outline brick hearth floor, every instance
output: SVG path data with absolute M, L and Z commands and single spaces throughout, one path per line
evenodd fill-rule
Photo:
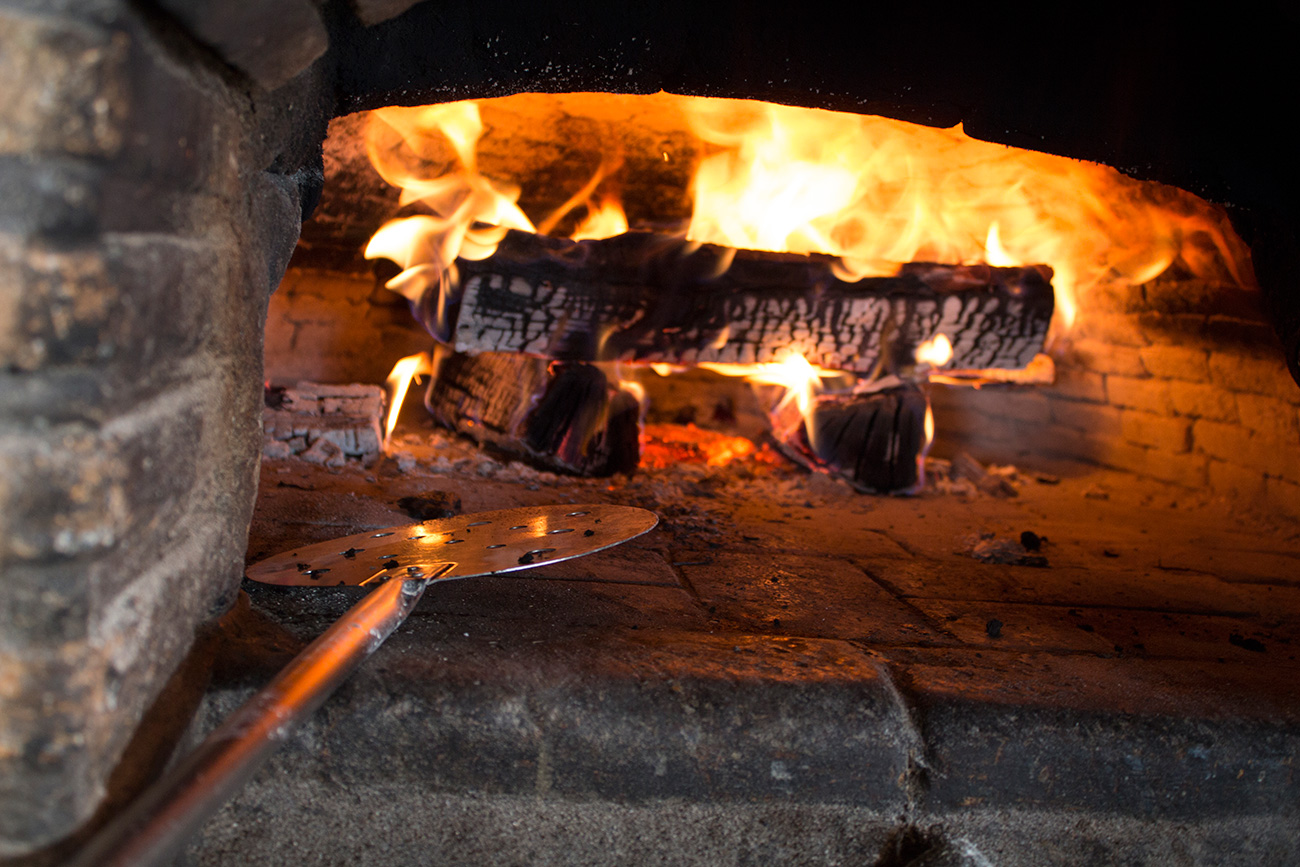
M 190 864 L 1082 864 L 1297 864 L 1300 833 L 1300 662 L 1300 537 L 1296 526 L 1239 511 L 1191 492 L 1115 473 L 1054 468 L 1061 478 L 1023 476 L 1015 498 L 930 491 L 912 498 L 862 496 L 826 478 L 749 459 L 718 470 L 689 461 L 617 481 L 564 479 L 509 465 L 436 435 L 406 435 L 401 458 L 327 471 L 292 459 L 265 463 L 249 562 L 291 547 L 412 520 L 396 503 L 402 497 L 441 491 L 460 498 L 465 512 L 547 503 L 615 502 L 654 508 L 664 519 L 655 532 L 609 552 L 508 577 L 453 582 L 431 588 L 416 613 L 205 829 L 186 855 Z M 195 729 L 207 730 L 358 597 L 355 591 L 280 589 L 245 583 L 245 593 L 213 639 L 214 674 Z M 1016 541 L 1027 530 L 1041 537 L 1046 567 L 987 564 L 960 552 L 981 532 Z

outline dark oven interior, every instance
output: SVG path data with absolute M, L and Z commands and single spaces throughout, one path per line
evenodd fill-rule
M 1229 830 L 1263 821 L 1278 840 L 1294 820 L 1295 666 L 1285 619 L 1297 609 L 1295 520 L 1300 517 L 1300 315 L 1294 166 L 1282 125 L 1295 16 L 1272 7 L 1199 18 L 1173 6 L 935 11 L 907 4 L 835 12 L 773 4 L 524 4 L 389 0 L 172 0 L 37 4 L 0 2 L 0 161 L 0 381 L 0 858 L 56 860 L 156 770 L 198 706 L 198 729 L 318 624 L 285 595 L 239 595 L 245 556 L 450 510 L 600 498 L 646 506 L 666 517 L 661 536 L 619 559 L 518 589 L 458 590 L 426 617 L 402 653 L 442 655 L 446 670 L 392 663 L 424 707 L 468 721 L 406 745 L 453 767 L 416 772 L 360 747 L 354 765 L 292 753 L 313 780 L 369 773 L 435 792 L 463 835 L 517 855 L 515 843 L 475 836 L 474 798 L 493 796 L 483 827 L 573 825 L 537 850 L 598 852 L 599 826 L 634 853 L 646 828 L 706 862 L 704 843 L 681 828 L 703 820 L 754 859 L 792 862 L 781 838 L 900 866 L 947 852 L 983 859 L 1027 819 L 978 811 L 1040 810 L 1062 863 L 1153 818 L 1192 824 L 1206 864 L 1228 849 Z M 432 346 L 405 299 L 380 287 L 399 270 L 361 258 L 361 248 L 400 203 L 366 159 L 364 114 L 372 109 L 540 94 L 624 94 L 582 121 L 532 96 L 484 104 L 483 174 L 528 167 L 523 200 L 545 211 L 573 192 L 603 159 L 583 137 L 595 129 L 663 157 L 676 184 L 624 191 L 678 220 L 699 142 L 645 117 L 623 130 L 619 112 L 653 114 L 630 96 L 662 92 L 836 110 L 964 131 L 972 139 L 1103 164 L 1199 210 L 1239 254 L 1238 268 L 1196 274 L 1184 262 L 1135 285 L 1116 282 L 1089 294 L 1071 330 L 1050 341 L 1051 383 L 928 388 L 939 473 L 911 499 L 864 496 L 860 478 L 800 470 L 767 447 L 728 466 L 710 460 L 737 437 L 761 445 L 772 423 L 747 385 L 699 374 L 636 377 L 650 405 L 600 403 L 600 422 L 640 450 L 569 478 L 570 463 L 520 463 L 433 427 L 414 398 L 392 441 L 304 458 L 315 437 L 275 414 L 285 393 L 362 413 L 324 440 L 356 444 L 376 422 L 375 391 L 394 361 Z M 406 710 L 380 668 L 313 737 L 345 753 L 375 713 L 386 736 Z M 244 851 L 237 825 L 266 806 L 252 801 L 205 833 L 195 864 Z M 1257 783 L 1196 783 L 1197 731 L 1212 730 L 1220 762 Z M 879 726 L 869 749 L 833 724 L 844 715 Z M 529 99 L 552 117 L 549 133 L 524 124 Z M 501 721 L 516 699 L 534 715 L 515 729 Z M 542 610 L 499 625 L 494 606 Z M 1083 767 L 1102 768 L 1096 781 L 1056 782 Z M 1094 817 L 1085 831 L 1060 818 L 1074 809 Z M 526 652 L 563 627 L 558 649 Z M 664 733 L 692 730 L 700 753 Z M 495 381 L 526 376 L 505 361 Z M 1033 862 L 1008 842 L 1007 863 Z

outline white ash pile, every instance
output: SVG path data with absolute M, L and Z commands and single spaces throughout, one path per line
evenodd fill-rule
M 275 459 L 295 456 L 308 462 L 330 467 L 341 467 L 351 460 L 368 465 L 380 455 L 382 450 L 382 422 L 385 406 L 385 397 L 382 387 L 366 384 L 349 384 L 333 385 L 299 381 L 294 387 L 267 387 L 264 414 L 264 458 Z

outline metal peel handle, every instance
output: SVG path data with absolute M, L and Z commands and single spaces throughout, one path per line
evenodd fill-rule
M 412 580 L 389 580 L 366 596 L 302 652 L 268 685 L 242 705 L 189 756 L 97 835 L 73 863 L 76 867 L 119 867 L 160 864 L 176 854 L 189 838 L 266 760 L 300 721 L 311 714 L 405 619 L 422 597 L 432 575 Z

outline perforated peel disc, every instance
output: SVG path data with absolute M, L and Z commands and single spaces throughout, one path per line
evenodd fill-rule
M 396 576 L 446 580 L 512 572 L 582 556 L 617 545 L 651 530 L 659 522 L 656 514 L 640 508 L 599 504 L 529 507 L 472 514 L 392 527 L 298 548 L 271 557 L 248 568 L 247 577 L 260 582 L 284 586 L 368 585 Z

